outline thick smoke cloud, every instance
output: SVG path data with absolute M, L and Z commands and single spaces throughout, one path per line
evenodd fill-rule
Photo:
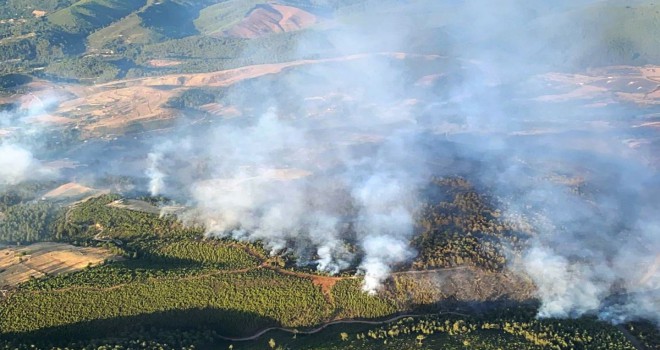
M 364 155 L 351 149 L 353 142 L 346 141 L 351 147 L 336 147 L 323 138 L 356 138 L 354 129 L 343 130 L 320 136 L 316 134 L 317 121 L 285 119 L 276 109 L 270 109 L 247 125 L 217 127 L 204 136 L 201 143 L 186 152 L 180 147 L 170 147 L 170 153 L 152 153 L 149 160 L 154 165 L 164 158 L 194 159 L 200 172 L 191 176 L 190 195 L 197 209 L 196 216 L 206 227 L 210 235 L 262 241 L 274 253 L 293 248 L 301 263 L 316 263 L 319 270 L 335 274 L 355 264 L 355 252 L 349 251 L 348 241 L 358 246 L 363 257 L 356 263 L 365 274 L 365 290 L 372 292 L 379 288 L 393 264 L 401 263 L 415 255 L 407 244 L 413 232 L 413 206 L 416 191 L 425 175 L 419 168 L 423 158 L 407 159 L 412 153 L 414 139 L 405 133 L 415 127 L 408 121 L 393 127 L 387 124 L 401 117 L 368 115 L 369 120 L 359 122 L 373 131 L 378 130 L 384 140 L 375 142 L 367 140 L 356 143 L 369 149 Z M 162 187 L 165 175 L 154 166 L 149 169 L 152 190 Z M 339 122 L 344 129 L 360 115 L 338 115 L 333 122 Z M 403 163 L 409 164 L 408 168 L 400 168 Z
M 11 144 L 0 144 L 0 185 L 14 185 L 26 180 L 38 173 L 40 167 L 39 162 L 35 159 L 30 151 L 17 145 Z
M 475 161 L 480 167 L 466 175 L 501 199 L 504 214 L 529 220 L 536 230 L 521 257 L 512 257 L 511 268 L 530 276 L 539 289 L 540 317 L 572 317 L 594 312 L 613 322 L 640 316 L 658 319 L 658 257 L 657 190 L 657 171 L 621 141 L 635 136 L 625 127 L 601 132 L 584 127 L 590 119 L 616 120 L 621 109 L 609 107 L 595 111 L 575 103 L 547 106 L 533 100 L 533 75 L 554 70 L 570 71 L 584 68 L 585 58 L 595 53 L 583 43 L 607 41 L 596 28 L 617 26 L 606 16 L 588 22 L 603 21 L 582 31 L 580 12 L 599 1 L 560 1 L 545 4 L 506 0 L 494 7 L 475 0 L 443 5 L 428 1 L 407 7 L 416 17 L 404 16 L 395 11 L 378 12 L 355 27 L 340 26 L 328 34 L 327 43 L 336 57 L 361 52 L 425 49 L 457 60 L 456 72 L 436 71 L 444 79 L 442 89 L 423 92 L 404 90 L 411 78 L 399 62 L 412 58 L 401 54 L 376 54 L 335 64 L 321 64 L 306 68 L 303 74 L 283 72 L 282 83 L 255 82 L 247 88 L 229 88 L 227 101 L 247 103 L 254 108 L 239 121 L 224 121 L 200 134 L 186 135 L 187 144 L 169 140 L 167 146 L 157 145 L 149 158 L 150 187 L 152 194 L 184 192 L 197 209 L 193 216 L 206 225 L 209 235 L 261 241 L 274 252 L 292 250 L 303 264 L 313 262 L 323 271 L 335 273 L 354 265 L 365 275 L 364 290 L 375 293 L 394 267 L 416 256 L 408 243 L 414 232 L 414 216 L 419 191 L 431 175 L 453 174 L 455 169 L 427 169 L 429 158 L 460 157 Z M 437 17 L 445 44 L 413 40 L 414 26 L 431 26 Z M 420 148 L 425 133 L 440 135 L 457 145 L 453 150 Z M 584 178 L 585 188 L 576 194 L 573 187 L 548 180 L 559 173 Z M 299 42 L 302 57 L 319 50 L 319 44 Z M 571 41 L 572 25 L 581 28 L 583 37 Z M 426 56 L 412 64 L 425 65 L 440 58 Z M 320 100 L 321 109 L 312 108 Z
M 174 164 L 185 159 L 186 168 L 196 170 L 185 175 L 185 188 L 197 211 L 187 214 L 204 223 L 209 235 L 263 242 L 273 253 L 292 251 L 301 264 L 314 263 L 319 270 L 334 274 L 353 266 L 365 276 L 363 289 L 374 294 L 388 276 L 393 266 L 406 262 L 417 254 L 408 246 L 414 230 L 414 213 L 418 190 L 430 176 L 425 167 L 425 154 L 418 148 L 420 129 L 413 114 L 415 101 L 407 101 L 403 85 L 405 78 L 400 65 L 401 55 L 376 52 L 383 43 L 369 44 L 369 34 L 342 29 L 327 35 L 334 57 L 346 57 L 337 63 L 319 64 L 284 73 L 281 83 L 269 84 L 267 80 L 254 82 L 246 88 L 235 87 L 229 90 L 227 101 L 239 104 L 250 96 L 255 97 L 246 104 L 254 111 L 239 121 L 225 121 L 203 133 L 190 136 L 192 146 L 185 152 L 179 145 L 164 147 L 160 143 L 149 157 L 149 175 L 152 193 L 176 192 L 181 167 L 162 167 L 162 159 L 168 159 Z M 405 37 L 406 27 L 398 25 L 378 33 L 389 47 L 396 47 Z M 315 55 L 315 43 L 299 42 L 300 57 Z M 348 56 L 363 51 L 369 54 L 362 56 Z
M 40 141 L 40 137 L 47 126 L 37 119 L 54 103 L 55 98 L 43 96 L 42 98 L 35 98 L 30 101 L 24 101 L 24 105 L 16 110 L 0 112 L 0 186 L 11 186 L 29 180 L 37 180 L 56 176 L 57 171 L 43 165 L 41 161 L 36 158 L 31 148 Z
M 546 5 L 506 1 L 495 9 L 481 7 L 478 1 L 466 1 L 466 11 L 456 16 L 456 21 L 470 24 L 456 27 L 461 39 L 474 45 L 454 45 L 451 50 L 455 55 L 475 60 L 482 69 L 467 74 L 451 95 L 456 109 L 466 117 L 465 128 L 479 133 L 479 138 L 463 137 L 461 154 L 478 162 L 482 168 L 476 175 L 480 183 L 494 192 L 507 205 L 502 208 L 510 217 L 525 217 L 534 227 L 536 231 L 522 257 L 510 266 L 529 275 L 537 286 L 541 303 L 539 317 L 574 317 L 589 313 L 598 313 L 602 318 L 616 322 L 643 316 L 660 322 L 658 289 L 660 280 L 657 270 L 660 242 L 656 216 L 659 211 L 657 165 L 648 163 L 643 150 L 631 150 L 624 141 L 648 136 L 630 129 L 630 124 L 621 123 L 621 116 L 637 112 L 615 103 L 601 109 L 586 107 L 578 102 L 546 105 L 535 103 L 526 83 L 533 75 L 555 70 L 563 71 L 584 70 L 586 65 L 600 66 L 608 53 L 594 48 L 613 39 L 611 33 L 624 32 L 615 11 L 599 11 L 597 6 L 612 6 L 617 4 L 597 1 L 557 2 Z M 583 179 L 581 188 L 551 180 L 558 175 Z M 591 120 L 606 121 L 615 125 L 604 132 L 589 126 Z M 574 38 L 567 34 L 570 28 L 581 35 Z M 597 18 L 588 18 L 585 14 L 607 14 Z M 617 11 L 625 11 L 620 4 Z

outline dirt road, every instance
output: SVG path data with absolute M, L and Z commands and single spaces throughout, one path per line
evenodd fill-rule
M 293 334 L 300 334 L 309 335 L 317 333 L 332 325 L 345 324 L 354 324 L 377 325 L 387 324 L 409 317 L 421 317 L 435 315 L 449 314 L 467 317 L 467 315 L 454 312 L 443 312 L 445 313 L 423 314 L 404 314 L 392 317 L 385 320 L 377 321 L 360 320 L 350 319 L 332 321 L 321 325 L 319 327 L 308 330 L 300 330 L 291 328 L 275 327 L 266 328 L 248 337 L 232 337 L 218 336 L 221 338 L 228 341 L 241 342 L 254 340 L 271 331 L 281 331 Z

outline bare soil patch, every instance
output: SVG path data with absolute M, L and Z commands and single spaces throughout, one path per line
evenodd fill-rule
M 46 199 L 62 200 L 69 199 L 75 199 L 85 197 L 97 193 L 98 191 L 80 184 L 72 182 L 65 184 L 60 186 L 50 191 L 43 196 Z
M 256 6 L 238 23 L 223 33 L 227 36 L 242 38 L 255 38 L 260 37 L 274 33 L 289 32 L 307 28 L 316 24 L 318 20 L 316 16 L 299 8 L 277 4 L 261 4 Z
M 108 206 L 116 208 L 129 210 L 148 213 L 155 214 L 160 214 L 162 209 L 149 203 L 144 201 L 139 200 L 127 199 L 121 199 L 112 202 L 108 204 Z
M 357 60 L 369 57 L 380 56 L 403 60 L 409 58 L 433 60 L 441 57 L 436 55 L 413 55 L 395 52 L 360 54 L 317 60 L 302 60 L 272 64 L 255 65 L 214 72 L 190 74 L 174 74 L 156 77 L 149 77 L 123 80 L 90 86 L 67 84 L 56 85 L 43 81 L 36 81 L 29 84 L 31 93 L 18 98 L 22 108 L 53 108 L 39 120 L 64 125 L 76 124 L 82 129 L 82 137 L 98 137 L 110 134 L 123 134 L 129 132 L 138 132 L 170 126 L 179 115 L 178 111 L 167 106 L 167 101 L 188 89 L 198 87 L 226 87 L 247 80 L 280 73 L 287 69 L 309 65 Z M 231 106 L 209 104 L 200 108 L 211 114 L 226 117 L 240 116 L 242 112 Z M 173 64 L 177 61 L 159 60 L 154 64 Z
M 113 255 L 105 249 L 92 247 L 78 247 L 61 243 L 44 242 L 26 246 L 8 247 L 0 248 L 0 286 L 14 286 L 34 278 L 39 278 L 48 275 L 56 275 L 78 271 L 88 266 L 101 264 L 107 259 L 113 259 Z
M 548 87 L 548 94 L 535 98 L 540 101 L 553 102 L 562 102 L 581 99 L 593 100 L 593 107 L 604 106 L 616 101 L 631 102 L 640 105 L 660 105 L 660 67 L 654 66 L 639 67 L 625 66 L 613 66 L 592 70 L 584 74 L 573 74 L 553 73 L 545 74 L 541 76 Z
M 234 106 L 226 106 L 222 104 L 216 103 L 211 103 L 209 104 L 202 105 L 199 109 L 214 116 L 218 116 L 227 118 L 231 118 L 241 116 L 242 112 Z
M 173 60 L 155 59 L 147 62 L 150 66 L 155 67 L 167 67 L 176 66 L 181 64 L 184 62 Z
M 175 91 L 166 91 L 147 86 L 133 86 L 125 88 L 109 89 L 94 89 L 88 94 L 65 102 L 60 105 L 57 112 L 82 123 L 85 131 L 93 135 L 103 134 L 112 131 L 124 131 L 129 125 L 142 122 L 150 122 L 154 120 L 167 120 L 175 118 L 175 112 L 164 106 L 168 100 L 175 95 Z
M 30 118 L 30 120 L 38 123 L 51 124 L 61 124 L 61 125 L 73 123 L 74 122 L 72 119 L 60 116 L 58 116 L 50 114 L 41 114 Z

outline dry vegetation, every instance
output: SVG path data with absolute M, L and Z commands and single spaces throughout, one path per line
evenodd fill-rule
M 12 96 L 12 101 L 18 100 L 22 109 L 38 109 L 55 105 L 54 109 L 33 118 L 34 122 L 46 122 L 63 126 L 75 124 L 81 128 L 83 138 L 114 134 L 121 134 L 128 131 L 138 132 L 170 126 L 180 114 L 169 101 L 193 89 L 204 89 L 223 88 L 253 79 L 278 74 L 296 67 L 362 59 L 368 56 L 379 55 L 402 61 L 411 59 L 436 60 L 443 57 L 435 55 L 414 55 L 397 52 L 366 55 L 362 54 L 334 58 L 311 60 L 302 60 L 280 63 L 255 65 L 207 73 L 179 74 L 121 80 L 108 83 L 87 86 L 72 84 L 54 84 L 40 80 L 34 80 L 25 86 L 32 92 L 19 98 Z M 616 66 L 589 71 L 583 74 L 550 73 L 540 77 L 544 87 L 535 100 L 547 102 L 565 102 L 579 100 L 589 100 L 592 107 L 604 106 L 617 101 L 626 101 L 643 105 L 660 105 L 660 67 L 652 66 L 638 67 Z M 234 117 L 243 115 L 245 111 L 233 105 L 220 104 L 216 102 L 201 105 L 198 110 L 218 117 Z M 416 84 L 423 86 L 431 84 L 442 77 L 442 72 L 422 77 Z M 151 60 L 149 64 L 160 67 L 176 66 L 181 62 L 173 60 Z M 654 120 L 638 125 L 648 127 L 656 126 Z M 308 103 L 313 106 L 311 99 Z
M 660 67 L 656 66 L 633 67 L 629 66 L 613 66 L 593 70 L 583 74 L 548 73 L 542 76 L 548 87 L 549 94 L 537 97 L 539 101 L 561 102 L 580 99 L 585 100 L 594 100 L 593 106 L 606 105 L 618 101 L 624 101 L 642 105 L 660 105 Z
M 54 105 L 53 110 L 42 117 L 41 121 L 63 125 L 74 124 L 82 129 L 84 137 L 95 137 L 111 134 L 119 134 L 129 131 L 140 131 L 159 128 L 171 124 L 181 113 L 167 105 L 168 101 L 188 90 L 196 88 L 214 88 L 227 87 L 248 80 L 274 74 L 278 74 L 288 69 L 309 65 L 358 60 L 374 55 L 388 57 L 399 60 L 412 59 L 434 60 L 441 57 L 433 55 L 410 55 L 402 53 L 381 53 L 372 55 L 364 54 L 351 55 L 335 58 L 312 60 L 301 60 L 282 63 L 255 65 L 221 71 L 193 74 L 175 74 L 124 80 L 88 86 L 71 84 L 62 84 L 58 86 L 41 80 L 34 81 L 26 86 L 32 92 L 20 98 L 21 108 L 28 109 L 42 108 Z M 211 103 L 201 108 L 215 116 L 234 117 L 243 113 L 234 106 Z M 161 65 L 175 65 L 176 61 L 155 60 L 151 63 Z
M 77 183 L 71 182 L 60 186 L 46 193 L 42 198 L 53 200 L 60 200 L 79 199 L 93 195 L 99 193 L 99 191 Z
M 317 17 L 310 13 L 295 7 L 288 6 L 272 3 L 274 4 L 262 4 L 258 5 L 247 14 L 244 19 L 226 31 L 224 35 L 241 38 L 254 38 L 275 33 L 287 32 L 299 30 L 307 28 L 317 23 Z
M 86 247 L 78 247 L 61 243 L 38 243 L 26 246 L 0 248 L 0 286 L 15 286 L 32 278 L 57 275 L 81 270 L 92 265 L 97 265 L 113 257 L 108 251 L 102 248 Z

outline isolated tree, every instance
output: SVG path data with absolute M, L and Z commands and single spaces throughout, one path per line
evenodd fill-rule
M 274 339 L 272 338 L 271 337 L 268 343 L 271 349 L 274 349 L 276 347 L 276 343 Z
M 420 346 L 422 345 L 422 341 L 426 338 L 424 335 L 420 334 L 421 335 L 417 335 L 416 339 L 418 343 L 419 347 Z

